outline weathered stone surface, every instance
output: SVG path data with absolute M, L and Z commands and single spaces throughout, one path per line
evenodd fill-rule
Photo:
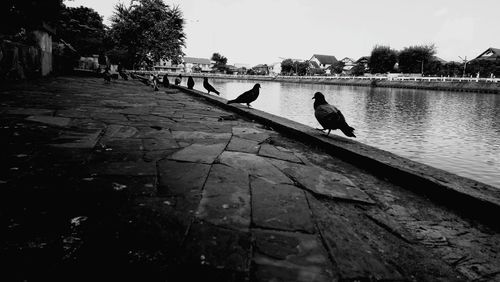
M 378 251 L 374 249 L 364 240 L 357 235 L 348 219 L 328 211 L 324 205 L 313 197 L 309 197 L 312 211 L 314 216 L 317 220 L 317 224 L 320 232 L 326 243 L 327 247 L 339 270 L 341 280 L 396 280 L 398 281 L 403 279 L 400 273 L 391 265 L 387 262 L 383 260 Z
M 214 144 L 209 145 L 203 144 L 193 144 L 175 153 L 168 158 L 175 160 L 191 162 L 204 163 L 209 164 L 213 163 L 216 158 L 220 155 L 226 146 L 226 143 L 220 143 Z
M 278 148 L 272 145 L 268 144 L 262 144 L 258 153 L 258 155 L 266 157 L 274 158 L 286 161 L 298 163 L 302 163 L 302 161 L 296 156 L 293 153 L 279 150 Z
M 163 150 L 179 148 L 179 146 L 175 140 L 173 139 L 143 139 L 143 143 L 145 150 L 150 151 Z
M 250 223 L 250 193 L 248 172 L 218 164 L 213 165 L 203 190 L 203 196 L 198 209 L 197 217 L 215 225 L 244 230 L 248 230 Z
M 137 161 L 135 162 L 118 162 L 104 163 L 96 165 L 92 170 L 95 174 L 100 175 L 133 175 L 137 176 L 152 175 L 156 175 L 156 164 L 149 162 Z
M 106 129 L 104 134 L 103 139 L 122 138 L 129 138 L 135 135 L 138 131 L 135 127 L 119 125 L 109 125 Z
M 302 165 L 276 160 L 269 160 L 275 165 L 281 169 L 286 174 L 302 185 L 306 189 L 316 194 L 319 194 L 326 197 L 337 198 L 373 204 L 373 200 L 364 192 L 357 187 L 353 182 L 346 177 L 338 173 L 332 172 L 319 167 Z
M 242 281 L 249 271 L 250 261 L 251 245 L 250 234 L 247 232 L 243 232 L 221 228 L 202 222 L 196 222 L 191 227 L 185 245 L 186 251 L 180 260 L 193 266 L 197 265 L 210 268 L 228 271 L 235 271 L 239 273 L 238 277 L 225 281 Z M 210 280 L 208 276 L 204 278 Z M 192 268 L 191 271 L 197 271 Z
M 163 160 L 158 163 L 159 191 L 160 195 L 165 196 L 188 196 L 193 193 L 200 194 L 211 166 L 204 164 L 179 162 L 168 160 Z
M 248 127 L 233 127 L 232 130 L 233 135 L 245 139 L 253 140 L 258 142 L 262 142 L 270 137 L 270 134 L 266 132 L 254 128 Z
M 207 139 L 225 139 L 229 140 L 231 138 L 231 134 L 229 133 L 215 133 L 199 131 L 172 131 L 173 138 L 179 140 L 186 140 Z
M 143 143 L 141 139 L 126 138 L 126 139 L 121 138 L 119 139 L 108 139 L 100 140 L 100 144 L 102 145 L 104 150 L 111 151 L 143 151 L 144 149 Z
M 259 151 L 259 145 L 257 141 L 250 140 L 237 137 L 232 137 L 227 147 L 227 150 L 231 151 L 235 151 L 248 153 L 255 154 Z
M 38 116 L 52 116 L 54 112 L 54 110 L 48 109 L 28 108 L 6 108 L 4 111 L 5 114 L 14 115 L 19 115 Z
M 26 120 L 42 123 L 50 125 L 65 127 L 69 125 L 71 121 L 71 118 L 61 117 L 46 116 L 40 115 L 34 115 L 26 118 Z
M 252 277 L 252 281 L 301 281 L 305 282 L 314 281 L 335 281 L 338 275 L 332 266 L 330 262 L 326 251 L 319 240 L 316 236 L 297 233 L 293 233 L 272 231 L 254 230 L 253 232 L 255 239 L 255 253 L 253 258 L 253 262 L 255 266 Z
M 251 154 L 244 153 L 238 152 L 233 152 L 225 151 L 220 155 L 219 162 L 226 165 L 246 171 L 251 175 L 261 177 L 266 179 L 274 183 L 294 184 L 288 177 L 275 167 L 268 162 L 264 158 Z
M 308 205 L 303 191 L 296 186 L 285 184 L 273 184 L 261 178 L 257 178 L 251 180 L 252 198 L 252 222 L 257 226 L 272 229 L 290 231 L 301 231 L 310 233 L 314 233 L 314 227 Z
M 102 130 L 98 130 L 93 132 L 88 133 L 84 132 L 68 132 L 59 137 L 56 141 L 63 141 L 64 143 L 53 144 L 53 146 L 67 148 L 86 148 L 90 149 L 94 147 L 97 143 L 101 135 Z

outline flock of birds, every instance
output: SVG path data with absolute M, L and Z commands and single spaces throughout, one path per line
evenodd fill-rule
M 314 101 L 313 105 L 315 118 L 323 128 L 316 128 L 321 131 L 327 131 L 326 136 L 330 134 L 331 130 L 335 130 L 339 129 L 345 135 L 349 137 L 356 137 L 354 133 L 354 128 L 348 125 L 343 115 L 339 109 L 327 102 L 324 95 L 320 92 L 316 92 L 313 97 Z M 235 99 L 227 101 L 227 104 L 237 103 L 246 104 L 248 108 L 252 108 L 250 104 L 256 100 L 259 96 L 261 85 L 258 83 L 253 86 L 253 88 L 241 94 Z M 148 78 L 136 75 L 132 73 L 131 78 L 140 80 L 143 83 L 152 87 L 157 92 L 159 80 L 157 76 L 152 75 Z M 221 94 L 209 83 L 207 76 L 203 80 L 203 87 L 207 90 L 207 94 L 213 93 L 217 95 Z M 188 89 L 193 89 L 195 83 L 192 77 L 189 75 L 187 82 Z M 167 74 L 164 74 L 162 82 L 164 87 L 168 88 L 170 84 Z M 111 75 L 107 69 L 103 74 L 103 77 L 107 83 L 111 81 Z M 182 81 L 182 76 L 180 73 L 174 80 L 174 85 L 180 85 Z M 119 74 L 124 80 L 128 80 L 128 75 L 124 72 L 120 70 Z

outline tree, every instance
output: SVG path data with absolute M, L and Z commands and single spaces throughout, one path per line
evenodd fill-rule
M 115 6 L 115 12 L 111 20 L 112 24 L 110 32 L 110 38 L 113 45 L 113 50 L 109 53 L 121 54 L 122 63 L 127 67 L 133 67 L 141 65 L 151 66 L 160 59 L 171 60 L 175 63 L 179 63 L 184 54 L 181 49 L 185 44 L 185 35 L 183 30 L 184 22 L 181 10 L 177 7 L 171 7 L 163 3 L 163 0 L 132 0 L 130 6 L 126 6 L 120 3 Z
M 227 70 L 227 65 L 226 67 L 227 62 L 227 58 L 218 53 L 214 53 L 211 58 L 212 61 L 215 61 L 215 66 L 214 64 L 213 68 L 221 72 L 226 72 Z
M 32 40 L 28 31 L 41 27 L 43 23 L 53 26 L 56 24 L 61 14 L 61 11 L 64 6 L 61 0 L 0 0 L 0 39 L 6 39 L 21 42 L 27 42 Z
M 308 61 L 301 62 L 292 60 L 293 59 L 286 59 L 282 61 L 281 66 L 281 73 L 284 74 L 290 74 L 294 73 L 297 75 L 302 75 L 300 76 L 306 75 L 308 71 L 310 66 Z
M 329 67 L 332 73 L 334 73 L 338 74 L 342 73 L 344 66 L 345 68 L 345 63 L 341 61 L 337 61 Z
M 372 73 L 385 73 L 393 71 L 395 65 L 397 61 L 397 52 L 388 46 L 382 46 L 376 45 L 372 50 L 370 58 L 368 62 L 368 65 Z
M 476 76 L 478 72 L 479 73 L 481 78 L 482 77 L 488 77 L 492 74 L 496 76 L 500 76 L 500 61 L 494 62 L 496 61 L 490 60 L 484 60 L 478 59 L 480 60 L 474 60 L 470 61 L 467 65 L 466 71 L 468 75 Z
M 284 74 L 290 74 L 295 72 L 295 68 L 294 63 L 292 59 L 286 59 L 281 62 L 281 73 Z
M 352 75 L 356 76 L 360 76 L 364 75 L 365 71 L 365 67 L 363 63 L 359 62 L 361 63 L 357 63 L 350 71 Z
M 93 9 L 81 6 L 76 8 L 68 7 L 63 8 L 61 17 L 58 23 L 57 30 L 57 35 L 65 41 L 73 46 L 81 56 L 86 56 L 96 54 L 100 54 L 104 52 L 104 40 L 106 31 L 101 16 Z
M 436 50 L 435 45 L 431 44 L 432 45 L 425 45 L 405 47 L 399 54 L 399 68 L 401 72 L 406 73 L 428 73 L 431 66 L 429 62 L 434 61 L 433 55 L 434 57 Z

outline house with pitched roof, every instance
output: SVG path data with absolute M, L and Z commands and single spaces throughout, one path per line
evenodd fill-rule
M 491 48 L 491 47 L 489 48 L 474 59 L 475 60 L 486 60 L 495 61 L 500 60 L 500 49 L 498 48 Z
M 194 71 L 209 72 L 212 70 L 212 66 L 213 62 L 209 59 L 204 58 L 184 57 L 183 60 L 184 70 L 186 73 L 190 73 Z
M 325 69 L 329 68 L 332 64 L 336 63 L 337 61 L 336 57 L 331 55 L 325 55 L 313 54 L 313 55 L 309 61 L 310 62 L 314 62 L 319 65 L 320 68 Z

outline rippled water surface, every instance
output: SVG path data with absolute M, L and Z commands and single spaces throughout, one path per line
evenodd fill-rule
M 356 129 L 357 141 L 445 170 L 492 185 L 500 189 L 500 95 L 456 92 L 429 91 L 421 90 L 359 87 L 270 82 L 260 82 L 261 86 L 259 99 L 251 105 L 258 109 L 314 127 L 320 127 L 314 116 L 312 95 L 317 91 L 322 92 L 329 103 L 338 107 L 343 113 L 348 123 Z M 232 99 L 253 87 L 255 81 L 210 79 L 211 84 L 221 92 L 221 97 Z M 202 79 L 195 79 L 195 88 L 203 92 Z M 342 135 L 340 131 L 331 132 Z

